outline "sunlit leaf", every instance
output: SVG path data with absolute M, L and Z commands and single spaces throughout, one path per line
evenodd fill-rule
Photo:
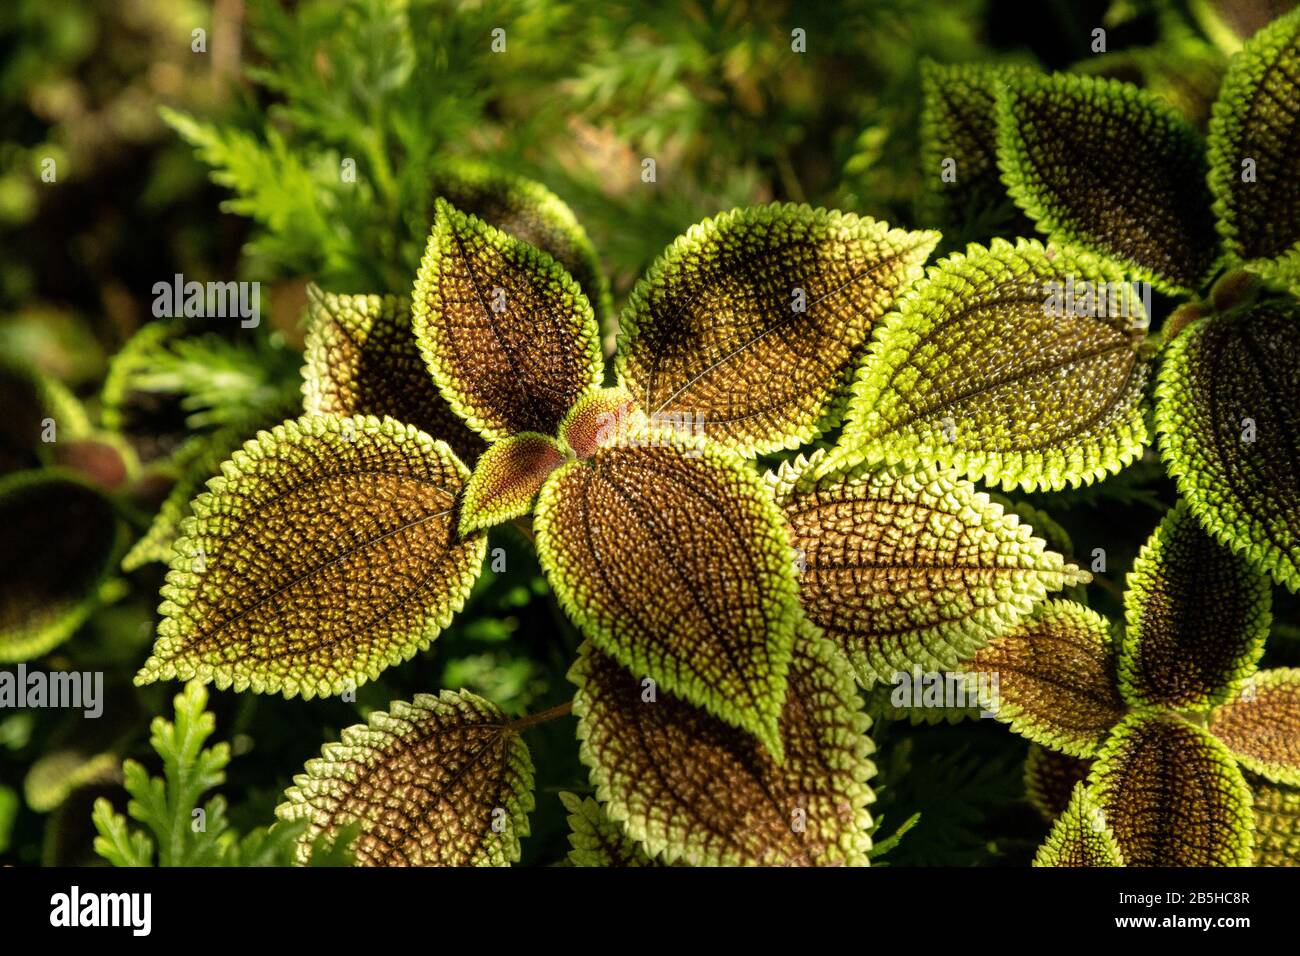
M 954 670 L 989 640 L 1030 612 L 1048 593 L 1091 578 L 1032 536 L 1032 530 L 968 483 L 946 474 L 860 466 L 848 473 L 817 476 L 824 455 L 785 464 L 767 479 L 775 499 L 785 512 L 800 568 L 801 601 L 807 614 L 845 654 L 865 687 L 875 680 L 890 681 L 895 672 Z
M 1202 319 L 1183 330 L 1166 349 L 1156 389 L 1156 420 L 1163 457 L 1193 512 L 1213 536 L 1292 591 L 1300 590 L 1300 343 L 1300 309 L 1270 303 L 1239 313 Z
M 521 433 L 492 444 L 479 460 L 466 486 L 461 506 L 459 533 L 466 536 L 478 530 L 527 514 L 537 493 L 550 473 L 566 461 L 566 456 L 555 439 L 534 433 Z
M 360 824 L 360 834 L 352 845 L 356 866 L 436 866 L 507 865 L 520 859 L 520 838 L 529 832 L 528 815 L 534 807 L 532 762 L 525 744 L 495 705 L 468 692 L 443 691 L 439 696 L 419 694 L 410 702 L 393 702 L 388 711 L 372 711 L 367 723 L 345 728 L 339 742 L 325 744 L 319 757 L 308 761 L 276 812 L 281 819 L 310 821 L 299 843 L 300 858 L 304 863 L 313 840 L 349 824 Z
M 940 236 L 933 232 L 907 232 L 864 217 L 801 206 L 775 204 L 734 210 L 695 225 L 660 257 L 634 290 L 623 315 L 616 363 L 620 379 L 651 418 L 697 430 L 745 454 L 799 447 L 818 435 L 875 323 L 892 308 L 899 292 L 922 275 L 922 266 Z
M 1114 654 L 1108 623 L 1100 615 L 1079 603 L 1052 600 L 1039 606 L 1032 615 L 984 646 L 967 664 L 967 670 L 996 677 L 996 685 L 986 680 L 980 685 L 996 687 L 992 700 L 981 702 L 1000 720 L 1010 723 L 1012 730 L 1037 743 L 1076 757 L 1090 757 L 1127 711 L 1116 682 Z
M 647 432 L 642 443 L 599 448 L 592 457 L 566 465 L 551 475 L 539 496 L 534 521 L 540 562 L 561 604 L 597 647 L 663 688 L 756 735 L 779 751 L 777 721 L 782 709 L 798 608 L 793 562 L 780 514 L 749 465 L 705 439 L 686 443 L 661 432 Z
M 138 684 L 169 678 L 212 680 L 220 687 L 310 696 L 344 692 L 426 648 L 461 606 L 481 568 L 486 543 L 482 535 L 463 540 L 455 534 L 454 503 L 469 474 L 445 445 L 391 419 L 306 417 L 261 434 L 233 456 L 193 504 L 194 516 L 185 520 L 163 591 L 162 620 L 153 653 L 136 678 Z
M 1102 749 L 1089 777 L 1089 785 L 1114 835 L 1126 866 L 1207 866 L 1250 865 L 1252 849 L 1251 793 L 1227 749 L 1202 729 L 1173 714 L 1148 715 L 1135 714 L 1125 719 Z
M 1259 672 L 1247 682 L 1237 697 L 1212 710 L 1207 727 L 1208 731 L 1224 743 L 1241 765 L 1274 783 L 1300 787 L 1300 669 L 1273 669 Z
M 1229 550 L 1209 537 L 1182 503 L 1165 517 L 1139 554 L 1128 580 L 1125 601 L 1127 629 L 1119 651 L 1118 672 L 1122 694 L 1131 704 L 1201 709 L 1229 698 L 1254 671 L 1270 627 L 1270 591 L 1267 579 L 1238 560 Z
M 1112 867 L 1125 865 L 1116 838 L 1107 825 L 1105 815 L 1086 786 L 1078 783 L 1065 810 L 1056 821 L 1046 840 L 1037 853 L 1032 865 L 1040 867 Z
M 302 407 L 307 415 L 357 415 L 390 416 L 447 442 L 462 460 L 471 464 L 483 450 L 484 443 L 449 406 L 430 375 L 411 330 L 409 301 L 392 295 L 335 295 L 309 284 Z
M 527 430 L 551 435 L 576 399 L 585 391 L 599 385 L 604 371 L 599 336 L 590 304 L 571 276 L 549 255 L 459 211 L 441 199 L 436 204 L 436 220 L 415 285 L 411 323 L 425 361 L 451 407 L 489 441 Z
M 443 157 L 438 160 L 431 185 L 431 197 L 440 196 L 457 208 L 551 255 L 573 276 L 593 306 L 599 323 L 605 328 L 614 319 L 609 289 L 590 239 L 570 208 L 556 195 L 540 183 L 498 169 L 484 162 L 456 157 Z
M 1118 81 L 1070 74 L 1022 74 L 1009 78 L 998 99 L 999 164 L 1013 199 L 1053 241 L 1087 246 L 1134 270 L 1131 279 L 1144 278 L 1169 291 L 1195 289 L 1203 282 L 1219 255 L 1210 193 L 1205 185 L 1206 165 L 1201 138 L 1182 116 L 1154 95 Z
M 1137 458 L 1148 438 L 1141 407 L 1148 366 L 1138 352 L 1145 320 L 1143 305 L 1117 268 L 1079 252 L 1046 248 L 1032 240 L 994 240 L 989 249 L 974 245 L 941 261 L 908 293 L 876 333 L 869 356 L 857 376 L 837 460 L 949 465 L 971 477 L 1007 488 L 1054 489 L 1100 479 Z
M 871 846 L 868 781 L 874 773 L 868 723 L 851 683 L 834 664 L 834 652 L 824 642 L 802 635 L 792 665 L 780 725 L 785 759 L 779 764 L 759 741 L 661 689 L 651 701 L 641 679 L 586 643 L 569 676 L 579 686 L 574 703 L 582 754 L 606 813 L 653 857 L 696 865 L 866 865 Z
M 1051 823 L 1064 812 L 1069 803 L 1076 785 L 1087 779 L 1093 761 L 1069 756 L 1031 743 L 1026 760 L 1024 776 L 1026 796 L 1045 821 Z
M 21 471 L 0 478 L 0 662 L 24 661 L 42 654 L 70 637 L 106 596 L 106 578 L 120 552 L 122 533 L 112 503 L 90 486 L 54 471 Z
M 1255 843 L 1254 866 L 1300 866 L 1300 788 L 1279 786 L 1248 772 L 1246 778 L 1252 792 L 1255 829 Z
M 561 792 L 559 796 L 567 812 L 570 826 L 569 841 L 572 847 L 567 858 L 573 865 L 581 867 L 640 867 L 656 865 L 635 842 L 628 837 L 617 824 L 610 820 L 598 802 L 589 797 L 584 799 L 568 792 Z
M 1233 60 L 1214 109 L 1208 141 L 1210 161 L 1209 185 L 1215 196 L 1215 209 L 1227 251 L 1258 273 L 1290 285 L 1294 291 L 1300 291 L 1300 184 L 1295 173 L 1295 145 L 1300 129 L 1300 9 L 1282 17 L 1255 35 Z

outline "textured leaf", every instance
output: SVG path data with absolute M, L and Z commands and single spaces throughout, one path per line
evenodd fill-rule
M 534 807 L 532 762 L 525 744 L 494 704 L 467 692 L 444 691 L 438 696 L 419 694 L 410 702 L 393 702 L 388 711 L 372 711 L 368 723 L 345 728 L 338 743 L 326 743 L 320 757 L 308 761 L 276 812 L 281 819 L 310 821 L 299 843 L 300 860 L 305 862 L 313 839 L 359 822 L 361 832 L 352 845 L 356 866 L 432 866 L 507 865 L 520 859 L 520 838 L 529 832 L 528 815 Z
M 801 446 L 819 434 L 874 324 L 892 308 L 898 292 L 922 275 L 922 265 L 940 237 L 935 232 L 907 232 L 867 218 L 803 206 L 775 204 L 734 210 L 697 224 L 672 244 L 637 285 L 622 316 L 616 364 L 620 379 L 652 418 L 679 421 L 742 453 L 751 454 Z
M 1205 318 L 1184 329 L 1166 349 L 1157 386 L 1156 421 L 1164 460 L 1193 512 L 1212 535 L 1291 590 L 1300 590 L 1300 310 L 1270 303 L 1238 314 Z
M 1076 785 L 1087 779 L 1093 760 L 1068 756 L 1031 743 L 1026 760 L 1024 777 L 1026 796 L 1045 821 L 1051 823 L 1064 812 L 1070 801 Z
M 974 245 L 941 261 L 899 302 L 899 311 L 886 318 L 856 379 L 837 459 L 937 464 L 1009 489 L 1056 489 L 1101 478 L 1136 459 L 1148 438 L 1141 406 L 1148 365 L 1139 355 L 1144 310 L 1120 272 L 1084 253 L 1044 249 L 1038 242 L 994 240 L 989 249 Z M 1086 300 L 1084 282 L 1108 294 Z M 1066 301 L 1069 289 L 1078 292 L 1078 300 Z
M 307 415 L 357 415 L 390 416 L 447 442 L 462 460 L 471 464 L 483 450 L 484 443 L 451 408 L 429 374 L 411 329 L 410 305 L 407 299 L 389 295 L 339 295 L 325 292 L 309 284 L 302 407 Z
M 571 830 L 569 840 L 572 847 L 567 858 L 575 867 L 643 867 L 656 865 L 635 842 L 625 835 L 620 827 L 609 819 L 600 805 L 592 798 L 580 798 L 571 793 L 561 792 L 559 796 L 566 810 Z
M 111 502 L 90 486 L 54 471 L 23 471 L 0 478 L 0 662 L 24 661 L 45 653 L 71 636 L 105 597 L 105 581 L 120 551 L 122 533 Z
M 415 284 L 412 325 L 425 361 L 451 407 L 484 437 L 492 441 L 523 430 L 552 435 L 564 415 L 584 391 L 599 386 L 604 371 L 598 332 L 589 301 L 566 271 L 548 255 L 438 200 L 435 225 Z
M 920 122 L 923 172 L 939 219 L 945 226 L 964 227 L 972 215 L 1010 202 L 997 162 L 997 91 L 1010 77 L 1026 71 L 1020 67 L 998 64 L 941 64 L 925 60 L 921 67 L 922 114 Z M 953 160 L 953 176 L 946 182 L 942 174 L 946 160 Z
M 560 425 L 558 434 L 562 443 L 578 458 L 589 458 L 600 448 L 623 443 L 649 427 L 649 420 L 640 409 L 633 397 L 622 387 L 595 389 L 583 396 L 568 412 Z
M 600 448 L 591 458 L 568 464 L 551 475 L 539 496 L 534 522 L 540 562 L 561 604 L 595 645 L 643 677 L 732 724 L 755 733 L 779 754 L 777 723 L 786 695 L 786 681 L 799 608 L 793 565 L 780 514 L 749 465 L 705 439 L 686 444 L 659 432 L 645 434 L 644 444 Z
M 461 606 L 481 568 L 486 541 L 482 535 L 460 540 L 454 530 L 454 503 L 468 475 L 446 445 L 391 419 L 306 417 L 261 434 L 221 468 L 222 472 L 193 503 L 194 517 L 186 520 L 164 588 L 158 639 L 136 682 L 195 677 L 224 687 L 310 696 L 344 692 L 426 648 Z
M 570 208 L 555 194 L 538 182 L 514 175 L 479 161 L 445 156 L 439 160 L 432 181 L 432 196 L 440 196 L 455 207 L 552 256 L 573 276 L 594 307 L 597 319 L 604 328 L 614 319 L 609 289 L 590 239 Z
M 1166 28 L 1160 42 L 1151 46 L 1108 51 L 1104 56 L 1089 55 L 1072 67 L 1072 71 L 1120 80 L 1142 87 L 1173 106 L 1199 132 L 1205 131 L 1227 67 L 1227 59 L 1221 50 L 1202 40 L 1188 29 L 1171 36 Z
M 1251 793 L 1225 746 L 1199 728 L 1177 716 L 1133 714 L 1122 723 L 1102 749 L 1089 778 L 1089 785 L 1116 839 L 1126 866 L 1207 866 L 1250 865 L 1252 845 Z
M 1056 242 L 1085 245 L 1136 271 L 1130 278 L 1145 278 L 1169 292 L 1197 289 L 1219 257 L 1202 141 L 1186 120 L 1156 96 L 1115 80 L 1066 74 L 1041 75 L 1023 74 L 1009 78 L 998 99 L 999 163 L 1010 193 L 1020 207 Z
M 1032 741 L 1076 757 L 1091 757 L 1127 710 L 1117 687 L 1112 643 L 1106 619 L 1084 606 L 1070 601 L 1050 601 L 1039 606 L 1032 615 L 983 647 L 967 664 L 968 671 L 997 676 L 995 699 L 983 704 L 1016 732 Z
M 1255 775 L 1247 774 L 1246 778 L 1252 792 L 1255 829 L 1255 843 L 1254 866 L 1300 866 L 1300 789 L 1275 785 Z
M 1290 284 L 1293 290 L 1300 291 L 1300 184 L 1295 173 L 1295 144 L 1300 135 L 1300 11 L 1294 11 L 1257 33 L 1233 60 L 1216 102 L 1207 143 L 1210 157 L 1209 185 L 1214 195 L 1218 224 L 1227 252 L 1261 274 Z M 1244 182 L 1246 160 L 1253 161 L 1253 177 Z
M 996 634 L 1017 622 L 1050 592 L 1091 578 L 1050 550 L 1022 523 L 968 483 L 944 474 L 862 466 L 847 473 L 817 477 L 824 456 L 820 451 L 809 460 L 799 459 L 767 477 L 773 496 L 785 512 L 793 545 L 799 552 L 801 600 L 806 613 L 847 656 L 864 687 L 874 680 L 890 681 L 895 672 L 954 670 Z
M 681 860 L 692 865 L 866 865 L 871 846 L 868 781 L 874 773 L 868 723 L 851 683 L 835 665 L 833 649 L 810 635 L 800 637 L 780 722 L 785 760 L 779 763 L 756 740 L 662 690 L 648 702 L 641 679 L 586 642 L 569 676 L 578 687 L 573 709 L 579 718 L 580 753 L 607 814 L 652 855 L 670 863 Z
M 1269 630 L 1271 593 L 1266 579 L 1237 559 L 1229 550 L 1206 535 L 1182 503 L 1165 517 L 1139 554 L 1127 583 L 1125 598 L 1127 630 L 1119 651 L 1118 670 L 1121 692 L 1130 704 L 1202 709 L 1231 697 L 1254 671 Z
M 0 418 L 0 475 L 41 465 L 43 423 L 48 418 L 54 421 L 56 442 L 82 437 L 90 432 L 90 425 L 84 410 L 74 396 L 59 382 L 32 369 L 4 359 L 0 361 L 0 406 L 5 412 Z
M 1225 744 L 1241 765 L 1275 783 L 1300 787 L 1300 669 L 1274 669 L 1260 672 L 1247 682 L 1240 695 L 1212 710 L 1207 730 Z
M 566 456 L 555 439 L 534 433 L 521 433 L 492 444 L 479 460 L 465 488 L 458 531 L 463 536 L 526 514 L 530 510 L 535 496 L 550 473 L 566 461 Z
M 1105 815 L 1085 785 L 1078 783 L 1066 809 L 1058 819 L 1036 856 L 1033 865 L 1039 867 L 1116 867 L 1124 864 L 1116 838 L 1107 825 Z

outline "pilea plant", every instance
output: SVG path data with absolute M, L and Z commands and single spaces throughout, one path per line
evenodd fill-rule
M 224 687 L 307 696 L 344 693 L 427 646 L 465 600 L 486 555 L 486 529 L 532 514 L 539 558 L 558 600 L 589 638 L 572 670 L 581 749 L 604 811 L 651 859 L 700 863 L 866 863 L 871 846 L 871 745 L 856 694 L 832 646 L 800 610 L 797 545 L 782 512 L 797 489 L 775 497 L 745 456 L 806 444 L 835 420 L 846 380 L 871 329 L 920 270 L 938 236 L 799 205 L 740 209 L 696 226 L 665 252 L 635 290 L 622 317 L 613 388 L 605 388 L 598 330 L 586 295 L 554 257 L 441 201 L 409 307 L 400 298 L 312 293 L 304 391 L 308 415 L 264 432 L 225 462 L 182 524 L 166 586 L 158 640 L 137 681 L 199 678 Z M 503 863 L 517 858 L 532 802 L 532 765 L 520 732 L 568 707 L 510 721 L 492 704 L 464 691 L 397 703 L 325 747 L 290 789 L 280 816 L 309 821 L 301 846 L 356 820 L 362 829 L 353 851 L 360 863 Z M 913 500 L 940 501 L 909 546 L 884 533 L 855 560 L 889 575 L 887 548 L 909 547 L 917 569 L 896 571 L 899 605 L 930 606 L 931 626 L 963 650 L 959 615 L 938 605 L 965 589 L 968 627 L 986 640 L 999 613 L 1012 620 L 1052 588 L 1084 577 L 966 484 L 935 477 L 923 483 L 899 472 L 873 482 L 882 520 L 905 517 Z M 957 560 L 945 589 L 926 579 L 930 556 Z M 449 435 L 454 447 L 402 418 Z
M 1288 669 L 1256 671 L 1270 624 L 1270 590 L 1267 578 L 1243 563 L 1204 532 L 1182 503 L 1166 516 L 1136 560 L 1125 596 L 1126 624 L 1118 641 L 1103 616 L 1073 601 L 1042 603 L 1030 618 L 994 639 L 972 657 L 971 671 L 999 674 L 998 694 L 985 696 L 984 705 L 1023 736 L 1049 749 L 1090 762 L 1075 764 L 1065 777 L 1088 776 L 1039 854 L 1040 865 L 1248 865 L 1254 857 L 1252 790 L 1242 772 L 1256 776 L 1263 794 L 1300 784 L 1300 672 Z M 1265 848 L 1276 856 L 1295 852 L 1292 845 Z

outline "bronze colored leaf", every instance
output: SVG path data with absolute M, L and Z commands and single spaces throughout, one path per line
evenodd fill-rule
M 474 532 L 527 514 L 537 493 L 550 473 L 565 462 L 566 456 L 555 439 L 534 433 L 521 433 L 492 444 L 479 460 L 466 486 L 461 506 L 459 533 L 465 538 Z
M 590 458 L 570 463 L 552 474 L 539 496 L 534 523 L 540 562 L 561 604 L 592 642 L 643 677 L 651 678 L 663 688 L 760 737 L 779 753 L 778 719 L 785 699 L 786 679 L 799 609 L 792 559 L 780 515 L 750 465 L 705 439 L 686 444 L 664 432 L 647 432 L 642 444 L 599 448 Z
M 1204 532 L 1186 506 L 1181 503 L 1166 516 L 1141 551 L 1130 574 L 1125 599 L 1127 630 L 1119 652 L 1118 671 L 1123 697 L 1133 705 L 1201 709 L 1230 698 L 1254 671 L 1271 624 L 1269 582 Z
M 637 285 L 623 314 L 616 364 L 620 379 L 653 420 L 683 423 L 746 455 L 798 447 L 819 434 L 875 323 L 892 307 L 899 291 L 921 276 L 923 263 L 940 237 L 936 232 L 907 232 L 867 218 L 803 206 L 777 204 L 733 210 L 696 225 L 671 245 Z
M 412 326 L 424 360 L 452 408 L 479 434 L 491 441 L 527 430 L 551 436 L 579 395 L 600 385 L 604 366 L 591 304 L 572 278 L 551 256 L 459 211 L 441 199 L 436 204 L 436 220 L 414 288 Z
M 589 797 L 582 799 L 571 793 L 561 792 L 559 796 L 566 810 L 571 830 L 569 840 L 572 847 L 567 858 L 572 865 L 582 867 L 641 867 L 658 865 L 605 814 L 604 810 L 597 801 Z
M 1014 516 L 951 474 L 861 466 L 845 474 L 817 475 L 824 457 L 820 451 L 809 460 L 799 459 L 767 477 L 775 499 L 785 512 L 800 568 L 801 600 L 806 613 L 845 654 L 865 687 L 875 680 L 890 681 L 896 672 L 956 670 L 986 642 L 1028 614 L 1049 592 L 1091 579 L 1089 574 L 1066 562 Z
M 1104 814 L 1086 785 L 1078 783 L 1065 810 L 1057 820 L 1045 843 L 1040 848 L 1032 865 L 1038 867 L 1112 867 L 1125 865 L 1115 836 L 1107 825 Z
M 393 702 L 388 711 L 372 711 L 368 723 L 345 728 L 339 742 L 324 744 L 320 758 L 309 760 L 276 812 L 282 820 L 306 820 L 308 824 L 298 842 L 300 861 L 307 862 L 313 842 L 322 835 L 334 836 L 342 827 L 359 823 L 360 833 L 351 846 L 356 866 L 503 866 L 519 860 L 519 839 L 529 833 L 528 815 L 534 807 L 532 762 L 526 746 L 495 705 L 466 691 L 444 691 L 438 696 L 419 694 L 409 703 Z
M 1224 743 L 1241 765 L 1275 783 L 1300 787 L 1300 669 L 1273 669 L 1257 673 L 1245 685 L 1238 697 L 1212 710 L 1207 727 L 1208 731 Z
M 1198 727 L 1174 714 L 1134 714 L 1124 720 L 1101 751 L 1090 775 L 1089 785 L 1115 837 L 1126 866 L 1209 866 L 1250 865 L 1252 853 L 1251 793 L 1226 747 Z
M 866 865 L 871 846 L 869 804 L 874 798 L 867 781 L 874 775 L 868 725 L 851 682 L 836 668 L 833 649 L 810 635 L 800 639 L 779 724 L 785 759 L 777 764 L 770 751 L 751 736 L 662 690 L 648 700 L 645 682 L 587 642 L 569 676 L 579 686 L 574 703 L 582 755 L 607 814 L 653 857 L 696 865 Z
M 262 433 L 232 457 L 193 504 L 194 516 L 185 521 L 163 592 L 162 621 L 153 654 L 136 677 L 137 683 L 176 678 L 215 681 L 218 687 L 310 696 L 345 692 L 426 648 L 461 606 L 481 569 L 485 537 L 457 538 L 454 505 L 468 474 L 446 445 L 392 419 L 305 417 Z
M 391 295 L 336 295 L 309 284 L 303 391 L 306 415 L 357 415 L 390 416 L 447 442 L 463 461 L 472 465 L 484 448 L 484 441 L 469 428 L 441 395 L 425 365 L 411 329 L 409 300 Z
M 982 680 L 981 686 L 997 688 L 992 700 L 983 703 L 1002 721 L 1010 723 L 1012 729 L 1032 741 L 1076 757 L 1090 757 L 1128 710 L 1117 687 L 1113 649 L 1107 621 L 1095 612 L 1074 602 L 1051 600 L 1039 606 L 1032 615 L 987 644 L 969 662 L 966 669 L 984 675 L 996 675 L 996 681 Z

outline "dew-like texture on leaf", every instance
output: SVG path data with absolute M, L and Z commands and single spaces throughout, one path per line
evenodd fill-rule
M 519 861 L 521 837 L 529 833 L 528 815 L 534 807 L 532 762 L 527 747 L 494 704 L 467 692 L 444 691 L 438 696 L 419 694 L 410 702 L 393 702 L 388 711 L 372 711 L 367 723 L 345 728 L 340 741 L 325 744 L 319 757 L 308 761 L 276 812 L 281 819 L 309 821 L 299 843 L 299 859 L 306 863 L 313 841 L 322 834 L 333 835 L 342 827 L 359 822 L 360 832 L 351 847 L 356 866 L 500 866 Z
M 1300 590 L 1300 309 L 1269 303 L 1235 314 L 1205 318 L 1184 329 L 1165 351 L 1156 391 L 1156 420 L 1163 458 L 1194 514 L 1216 539 L 1293 591 Z
M 1277 785 L 1248 772 L 1245 776 L 1252 793 L 1255 828 L 1254 865 L 1273 867 L 1300 867 L 1300 788 Z
M 459 532 L 463 536 L 526 514 L 548 475 L 565 462 L 566 457 L 555 439 L 535 433 L 521 433 L 495 443 L 480 458 L 466 486 L 461 506 Z
M 998 98 L 999 163 L 1010 193 L 1020 207 L 1055 241 L 1086 246 L 1134 270 L 1129 279 L 1145 278 L 1167 291 L 1195 290 L 1207 276 L 1219 253 L 1202 140 L 1183 117 L 1156 96 L 1119 81 L 1071 74 L 1021 75 L 1010 78 Z
M 1133 714 L 1122 723 L 1102 749 L 1088 781 L 1116 839 L 1126 866 L 1209 866 L 1250 865 L 1252 845 L 1251 793 L 1225 746 L 1199 728 L 1177 716 Z
M 604 329 L 614 318 L 609 289 L 592 243 L 571 209 L 554 193 L 538 182 L 506 172 L 479 161 L 444 157 L 438 161 L 431 184 L 432 196 L 441 197 L 457 208 L 552 256 L 572 275 L 593 306 L 598 321 Z
M 111 502 L 94 489 L 74 479 L 50 471 L 22 471 L 0 478 L 0 662 L 24 661 L 44 653 L 70 637 L 98 603 L 102 586 L 119 552 L 120 528 Z
M 734 210 L 697 224 L 672 244 L 635 288 L 623 315 L 616 364 L 620 379 L 652 419 L 686 423 L 745 455 L 801 446 L 818 435 L 839 404 L 836 400 L 876 322 L 893 307 L 898 292 L 922 275 L 923 263 L 939 239 L 939 233 L 898 230 L 868 218 L 804 206 L 775 204 Z
M 218 687 L 310 696 L 344 692 L 426 648 L 462 605 L 481 569 L 485 546 L 483 534 L 462 540 L 455 533 L 455 500 L 469 474 L 444 444 L 393 419 L 306 417 L 261 434 L 236 453 L 193 504 L 194 516 L 185 520 L 163 591 L 162 620 L 153 653 L 135 680 L 140 683 L 169 678 L 214 680 Z
M 1033 862 L 1036 867 L 1116 867 L 1124 865 L 1117 840 L 1106 823 L 1105 815 L 1085 784 L 1077 784 L 1065 810 L 1057 820 Z
M 471 465 L 484 448 L 484 441 L 471 430 L 444 399 L 426 367 L 412 331 L 409 300 L 391 295 L 337 295 L 309 285 L 302 408 L 307 415 L 358 415 L 389 416 L 447 442 L 462 460 Z
M 1132 705 L 1200 709 L 1229 698 L 1254 671 L 1269 630 L 1271 592 L 1266 578 L 1249 567 L 1203 531 L 1192 514 L 1181 503 L 1166 516 L 1140 552 L 1128 579 L 1125 603 L 1127 629 L 1119 651 L 1118 670 L 1121 692 Z
M 1038 743 L 1077 757 L 1090 757 L 1128 710 L 1118 691 L 1112 643 L 1106 619 L 1083 605 L 1067 601 L 1051 601 L 1038 606 L 1035 613 L 986 645 L 965 665 L 969 671 L 996 676 L 996 685 L 986 680 L 984 686 L 997 688 L 993 700 L 982 702 L 1000 720 L 1009 723 L 1014 731 Z
M 527 430 L 550 435 L 579 396 L 602 382 L 603 362 L 596 323 L 588 300 L 571 276 L 551 256 L 438 200 L 436 221 L 415 283 L 412 324 L 424 360 L 453 409 L 489 441 Z
M 1051 823 L 1066 810 L 1076 785 L 1086 779 L 1093 763 L 1091 759 L 1072 757 L 1032 743 L 1027 754 L 1024 776 L 1026 797 L 1046 822 Z
M 649 702 L 641 679 L 587 642 L 569 676 L 578 687 L 573 709 L 579 718 L 580 753 L 607 814 L 655 858 L 694 865 L 866 865 L 871 843 L 868 804 L 874 799 L 868 783 L 874 772 L 869 726 L 852 683 L 837 666 L 833 649 L 804 633 L 793 662 L 781 720 L 784 759 L 780 764 L 758 740 L 662 690 Z
M 1211 712 L 1207 730 L 1227 746 L 1242 766 L 1276 783 L 1300 787 L 1300 669 L 1262 670 L 1246 683 L 1240 695 Z
M 640 409 L 633 397 L 622 386 L 592 390 L 582 397 L 568 412 L 559 427 L 558 435 L 563 444 L 578 458 L 589 458 L 600 448 L 624 443 L 649 427 L 649 420 Z
M 1026 70 L 1019 67 L 995 64 L 941 64 L 926 60 L 921 67 L 922 114 L 921 119 L 922 169 L 932 203 L 944 225 L 964 226 L 969 217 L 1010 201 L 997 163 L 997 124 L 996 101 L 998 88 L 1010 77 Z M 946 161 L 952 160 L 951 177 L 944 179 Z
M 0 362 L 0 419 L 0 475 L 38 466 L 41 462 L 38 450 L 42 448 L 47 421 L 52 422 L 55 443 L 85 436 L 91 429 L 84 410 L 74 396 L 59 382 L 34 370 L 3 358 Z
M 1138 354 L 1145 317 L 1140 300 L 1117 269 L 1081 252 L 1045 248 L 1033 240 L 994 240 L 988 249 L 975 245 L 940 262 L 900 300 L 899 310 L 886 318 L 854 383 L 845 430 L 835 457 L 839 460 L 937 464 L 1005 488 L 1058 489 L 1105 477 L 1137 458 L 1148 438 L 1141 405 L 1149 366 Z
M 861 466 L 847 473 L 816 477 L 824 456 L 820 451 L 809 460 L 797 459 L 767 477 L 774 497 L 785 513 L 801 570 L 799 584 L 804 611 L 846 655 L 864 687 L 876 680 L 891 681 L 895 672 L 954 670 L 988 641 L 1027 614 L 1050 592 L 1090 579 L 1088 574 L 1068 565 L 1026 526 L 968 483 L 947 474 Z
M 534 522 L 539 558 L 558 600 L 594 644 L 642 677 L 780 748 L 776 724 L 781 712 L 799 608 L 792 556 L 779 511 L 750 465 L 706 439 L 684 444 L 662 432 L 647 433 L 646 444 L 601 448 L 590 459 L 571 463 L 553 474 L 539 495 Z
M 569 840 L 571 847 L 567 859 L 572 865 L 582 867 L 643 867 L 656 865 L 635 842 L 626 835 L 619 825 L 610 820 L 598 802 L 590 797 L 582 798 L 568 792 L 561 792 L 559 796 L 568 814 L 567 819 L 570 826 Z
M 1214 109 L 1207 143 L 1210 157 L 1209 185 L 1214 195 L 1219 228 L 1229 255 L 1248 262 L 1252 270 L 1283 281 L 1300 291 L 1300 178 L 1296 176 L 1295 151 L 1300 138 L 1300 11 L 1295 11 L 1258 33 L 1233 60 Z

